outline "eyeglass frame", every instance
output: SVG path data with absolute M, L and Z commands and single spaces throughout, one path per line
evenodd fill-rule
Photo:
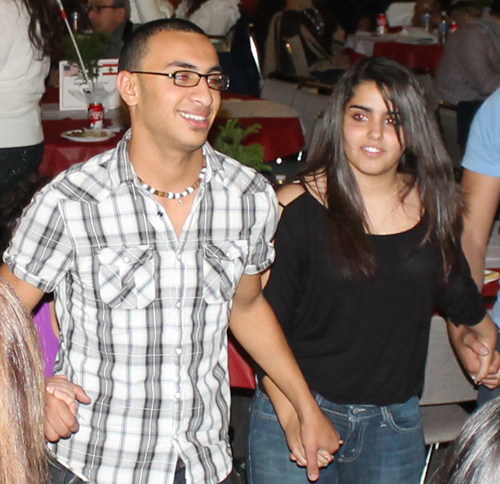
M 207 84 L 210 89 L 220 92 L 225 91 L 228 89 L 230 83 L 230 79 L 227 75 L 220 73 L 201 74 L 195 71 L 187 70 L 179 70 L 172 73 L 165 73 L 149 71 L 143 71 L 134 70 L 130 71 L 130 73 L 151 75 L 155 75 L 167 77 L 173 80 L 174 84 L 178 87 L 186 88 L 195 87 L 199 85 L 201 78 L 205 78 L 207 80 Z M 196 74 L 198 76 L 198 80 L 195 84 L 188 86 L 180 85 L 176 83 L 176 75 L 185 72 L 192 74 Z M 226 79 L 227 83 L 226 87 L 223 89 L 218 89 L 210 85 L 208 81 L 210 76 L 221 76 Z
M 97 14 L 100 14 L 102 10 L 107 9 L 116 9 L 125 8 L 124 6 L 108 5 L 94 5 L 89 3 L 86 10 L 87 12 L 88 13 L 95 10 Z

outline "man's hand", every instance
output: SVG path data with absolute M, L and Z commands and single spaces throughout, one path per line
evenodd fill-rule
M 300 420 L 300 430 L 301 446 L 299 455 L 305 456 L 305 461 L 300 462 L 297 458 L 298 465 L 307 465 L 307 473 L 309 480 L 316 481 L 319 477 L 319 468 L 327 465 L 333 461 L 334 455 L 342 444 L 338 433 L 330 421 L 318 407 L 317 407 L 306 416 L 303 416 Z
M 484 384 L 490 388 L 494 388 L 499 385 L 494 383 L 498 380 L 498 373 L 500 369 L 500 359 L 496 354 L 495 347 L 496 349 L 497 328 L 488 315 L 482 322 L 475 326 L 461 326 L 457 327 L 448 322 L 448 330 L 451 341 L 463 365 L 466 370 L 477 384 Z
M 75 384 L 69 381 L 65 375 L 59 375 L 46 379 L 45 404 L 45 436 L 48 441 L 52 442 L 56 442 L 60 439 L 69 437 L 74 432 L 78 431 L 79 427 L 76 417 L 79 402 L 86 404 L 90 403 L 90 399 L 81 386 Z
M 342 444 L 339 435 L 326 416 L 320 411 L 319 431 L 312 429 L 312 425 L 305 423 L 301 425 L 297 412 L 293 411 L 283 420 L 282 425 L 286 435 L 287 443 L 291 452 L 290 459 L 295 462 L 300 466 L 307 467 L 308 478 L 312 481 L 319 479 L 319 468 L 328 466 L 334 459 L 334 454 Z

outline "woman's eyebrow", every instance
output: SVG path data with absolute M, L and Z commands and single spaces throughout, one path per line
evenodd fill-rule
M 348 109 L 359 109 L 368 112 L 373 112 L 373 109 L 369 108 L 364 106 L 358 105 L 353 104 L 353 105 L 348 106 Z
M 355 104 L 348 106 L 348 109 L 358 109 L 366 112 L 373 113 L 373 109 L 371 108 L 360 105 L 356 105 Z M 399 115 L 399 111 L 395 110 L 396 111 L 388 111 L 384 114 L 391 116 L 395 116 Z

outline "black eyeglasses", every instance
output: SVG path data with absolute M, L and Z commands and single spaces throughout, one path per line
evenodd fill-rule
M 202 78 L 206 79 L 209 88 L 219 91 L 225 91 L 229 86 L 229 77 L 221 73 L 203 74 L 193 71 L 177 71 L 173 73 L 165 73 L 146 71 L 138 71 L 134 70 L 129 72 L 140 74 L 164 76 L 172 79 L 175 85 L 181 87 L 193 87 L 197 86 Z
M 122 6 L 117 6 L 113 5 L 109 6 L 105 5 L 98 5 L 88 4 L 87 7 L 87 12 L 90 12 L 95 10 L 97 14 L 100 14 L 103 9 L 114 9 L 125 8 Z

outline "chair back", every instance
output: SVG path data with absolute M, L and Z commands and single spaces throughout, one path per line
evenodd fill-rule
M 329 104 L 330 100 L 329 96 L 299 88 L 295 91 L 292 103 L 292 107 L 298 111 L 302 124 L 306 142 L 305 149 L 309 149 L 315 127 L 318 121 Z
M 439 316 L 433 316 L 431 323 L 431 327 L 426 368 L 424 389 L 420 401 L 420 405 L 431 405 L 455 403 L 475 400 L 477 397 L 477 391 L 467 377 L 458 362 L 449 342 L 445 320 Z
M 407 26 L 412 25 L 412 19 L 414 15 L 415 5 L 416 2 L 395 2 L 390 4 L 386 11 L 388 22 L 390 27 L 401 26 Z

